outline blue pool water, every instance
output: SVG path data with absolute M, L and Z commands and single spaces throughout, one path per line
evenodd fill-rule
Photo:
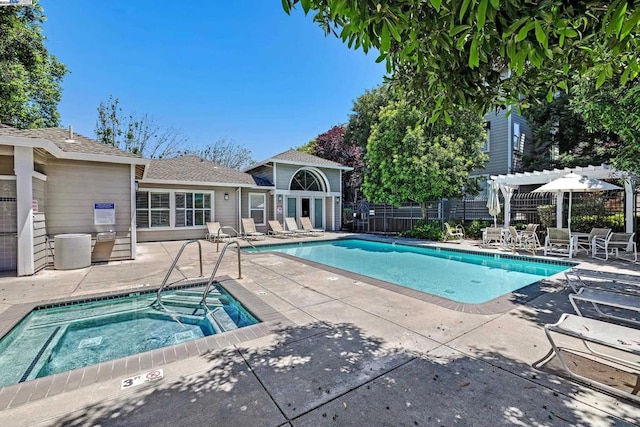
M 217 287 L 207 298 L 207 312 L 197 305 L 202 297 L 202 287 L 163 292 L 163 303 L 167 309 L 159 309 L 154 305 L 156 293 L 137 294 L 101 300 L 76 303 L 32 311 L 0 341 L 0 386 L 7 385 L 50 375 L 203 337 L 257 323 L 256 319 L 244 307 L 222 288 Z
M 572 267 L 570 263 L 554 264 L 502 257 L 498 254 L 473 254 L 442 249 L 400 245 L 351 239 L 327 242 L 303 243 L 272 246 L 268 250 L 282 253 L 353 272 L 463 303 L 483 303 L 526 286 Z

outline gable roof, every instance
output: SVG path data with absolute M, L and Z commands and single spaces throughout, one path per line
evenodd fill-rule
M 65 153 L 75 153 L 114 156 L 120 157 L 141 159 L 141 156 L 127 152 L 76 133 L 72 133 L 72 140 L 69 140 L 70 130 L 62 128 L 18 129 L 4 125 L 0 127 L 0 138 L 5 137 L 25 139 L 30 139 L 36 141 L 50 141 L 60 150 Z M 9 138 L 6 142 L 11 142 Z
M 268 163 L 275 163 L 294 164 L 302 166 L 313 166 L 345 170 L 347 171 L 352 170 L 352 168 L 330 160 L 328 160 L 312 155 L 293 149 L 287 150 L 289 151 L 284 152 L 244 169 L 246 171 L 252 170 Z
M 201 185 L 236 186 L 253 187 L 257 185 L 254 179 L 251 175 L 228 167 L 222 166 L 194 155 L 187 155 L 187 156 L 165 159 L 158 159 L 152 160 L 141 183 L 166 183 Z
M 137 178 L 143 175 L 145 167 L 149 164 L 149 160 L 142 157 L 99 142 L 81 135 L 73 134 L 71 129 L 55 128 L 27 129 L 17 129 L 3 124 L 0 128 L 0 143 L 16 147 L 26 147 L 43 151 L 56 158 L 80 161 L 135 165 L 135 174 Z

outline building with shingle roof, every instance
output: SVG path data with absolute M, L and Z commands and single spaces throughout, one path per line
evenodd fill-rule
M 166 159 L 147 159 L 75 133 L 70 128 L 18 129 L 0 124 L 0 210 L 10 213 L 8 221 L 0 221 L 0 236 L 13 236 L 8 238 L 0 237 L 0 252 L 11 255 L 3 257 L 0 270 L 16 270 L 19 275 L 31 274 L 48 265 L 51 259 L 81 259 L 93 262 L 135 258 L 137 242 L 150 241 L 201 239 L 207 235 L 208 223 L 219 222 L 228 234 L 242 234 L 242 218 L 252 218 L 258 231 L 266 233 L 268 220 L 308 216 L 316 228 L 335 230 L 341 227 L 341 173 L 349 168 L 334 162 L 294 150 L 280 153 L 241 172 L 192 155 Z M 85 256 L 55 256 L 56 237 L 71 236 L 87 236 L 92 244 Z M 58 255 L 64 255 L 64 245 L 58 245 Z
M 92 252 L 81 258 L 87 262 L 92 262 L 134 258 L 136 242 L 133 201 L 135 197 L 135 180 L 143 175 L 149 160 L 74 133 L 71 128 L 17 129 L 2 124 L 0 128 L 0 211 L 8 213 L 0 225 L 0 252 L 7 255 L 0 262 L 0 270 L 17 271 L 18 275 L 29 275 L 47 266 L 55 249 L 55 235 L 84 235 L 92 237 Z M 95 241 L 99 233 L 109 233 L 108 247 Z M 47 236 L 51 236 L 50 249 L 47 243 Z

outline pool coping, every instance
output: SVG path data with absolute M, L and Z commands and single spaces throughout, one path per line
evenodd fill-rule
M 561 272 L 535 282 L 517 290 L 510 292 L 483 303 L 463 303 L 375 278 L 302 258 L 278 252 L 268 252 L 271 254 L 327 271 L 361 282 L 453 310 L 466 313 L 490 315 L 504 313 L 516 307 L 523 305 L 545 293 L 541 287 L 554 284 L 556 277 L 563 277 Z M 570 268 L 578 266 L 579 262 L 534 257 L 524 255 L 496 253 L 438 246 L 428 243 L 416 243 L 389 238 L 377 238 L 372 236 L 360 237 L 346 236 L 334 240 L 360 240 L 384 243 L 392 243 L 404 246 L 438 249 L 446 251 L 488 256 L 536 262 L 566 266 Z M 316 241 L 298 241 L 298 245 L 326 242 L 320 240 Z M 288 245 L 293 242 L 284 242 L 265 245 L 259 247 Z M 245 252 L 251 255 L 266 253 L 266 252 Z
M 294 325 L 291 321 L 237 282 L 229 276 L 222 276 L 215 281 L 237 300 L 258 319 L 259 323 L 234 330 L 189 341 L 91 365 L 60 373 L 15 384 L 0 387 L 0 410 L 16 407 L 32 401 L 49 397 L 96 383 L 115 379 L 127 375 L 131 376 L 147 370 L 159 368 L 166 364 L 197 356 L 273 334 L 282 329 Z M 73 304 L 80 302 L 113 298 L 142 292 L 151 293 L 159 289 L 142 285 L 130 289 L 125 292 L 121 290 L 87 295 L 74 298 L 62 298 L 15 305 L 0 314 L 0 339 L 22 320 L 25 315 L 35 309 L 61 305 L 66 303 Z M 206 278 L 188 279 L 172 289 L 184 289 L 201 285 Z

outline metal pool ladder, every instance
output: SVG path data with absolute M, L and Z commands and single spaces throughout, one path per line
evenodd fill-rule
M 186 246 L 194 242 L 198 244 L 199 254 L 200 277 L 203 277 L 202 246 L 200 240 L 190 240 L 183 244 L 173 261 L 162 283 L 157 292 L 155 304 L 168 311 L 166 307 L 162 304 L 161 297 L 162 291 L 167 287 L 184 280 L 182 279 L 172 283 L 168 283 L 169 278 L 174 269 Z M 240 247 L 239 243 L 236 239 L 232 241 L 228 241 L 224 246 L 217 261 L 203 294 L 202 304 L 206 307 L 206 297 L 209 292 L 220 264 L 223 256 L 230 244 L 236 243 L 238 255 L 238 279 L 242 278 L 241 270 Z

